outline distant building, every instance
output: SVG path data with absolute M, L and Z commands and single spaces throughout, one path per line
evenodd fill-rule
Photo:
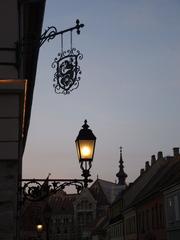
M 98 178 L 88 189 L 84 189 L 80 194 L 67 194 L 64 192 L 60 192 L 50 197 L 48 201 L 39 208 L 39 203 L 36 207 L 37 211 L 36 218 L 42 217 L 45 225 L 45 230 L 41 237 L 44 240 L 48 232 L 49 240 L 141 240 L 180 240 L 180 159 L 179 148 L 174 148 L 174 156 L 163 157 L 162 152 L 158 152 L 157 159 L 154 154 L 151 159 L 151 163 L 145 162 L 145 168 L 140 170 L 140 176 L 132 183 L 127 185 L 125 179 L 127 177 L 126 173 L 122 171 L 124 169 L 122 155 L 122 148 L 120 151 L 120 168 L 118 173 L 121 172 L 118 184 L 107 181 Z M 30 225 L 24 228 L 26 232 L 24 240 L 32 240 L 35 233 L 33 229 L 32 220 Z M 24 212 L 26 216 L 31 216 L 36 210 L 31 211 L 31 208 L 27 205 Z M 49 220 L 47 225 L 47 218 L 43 216 L 47 206 L 50 210 Z M 30 209 L 30 214 L 26 210 Z M 23 221 L 25 225 L 27 221 Z M 29 239 L 27 236 L 29 233 Z
M 106 231 L 106 238 L 109 240 L 109 239 L 114 240 L 123 240 L 124 238 L 124 219 L 122 214 L 123 206 L 124 206 L 123 199 L 123 193 L 125 190 L 127 186 L 126 181 L 127 175 L 124 170 L 124 163 L 122 155 L 122 147 L 120 147 L 120 154 L 119 167 L 119 171 L 116 175 L 118 179 L 118 185 L 116 185 L 120 190 L 119 189 L 118 194 L 115 194 L 114 198 L 109 207 L 110 209 L 110 214 L 108 218 L 108 224 L 107 224 L 105 229 Z
M 27 200 L 24 206 L 23 205 L 22 214 L 22 220 L 24 221 L 21 221 L 21 230 L 20 239 L 27 240 L 36 240 L 38 236 L 38 235 L 36 227 L 37 224 L 43 224 L 44 227 L 46 225 L 45 222 L 43 215 L 44 209 L 46 205 L 46 202 L 27 202 Z M 41 235 L 42 240 L 46 239 L 46 234 L 44 231 Z
M 164 192 L 165 200 L 166 218 L 166 223 L 167 239 L 170 240 L 179 240 L 180 238 L 180 183 L 176 184 L 173 184 L 168 187 Z
M 22 214 L 22 235 L 23 240 L 33 240 L 39 236 L 36 229 L 37 222 L 43 223 L 44 229 L 41 234 L 41 239 L 44 240 L 48 237 L 49 240 L 88 240 L 92 239 L 97 240 L 105 240 L 107 237 L 107 227 L 109 222 L 110 212 L 110 207 L 121 194 L 124 190 L 126 186 L 125 180 L 127 176 L 124 171 L 122 155 L 122 147 L 120 151 L 119 171 L 117 175 L 118 179 L 118 184 L 103 180 L 98 178 L 91 186 L 90 188 L 83 189 L 80 194 L 67 194 L 63 191 L 60 191 L 49 197 L 49 199 L 38 202 L 32 202 L 25 201 Z M 48 219 L 47 216 L 47 208 L 48 210 Z M 115 226 L 111 226 L 112 229 Z
M 106 238 L 109 240 L 109 239 L 114 240 L 124 240 L 124 218 L 122 214 L 123 208 L 123 192 L 121 192 L 117 197 L 115 201 L 111 204 L 110 210 L 110 214 L 108 224 L 106 227 Z
M 49 230 L 48 228 L 49 234 L 49 238 L 52 239 L 73 240 L 76 232 L 75 228 L 74 215 L 73 202 L 77 196 L 73 195 L 68 195 L 64 192 L 62 191 L 50 197 L 48 201 L 48 205 L 51 209 L 49 223 Z
M 97 207 L 97 202 L 94 198 L 89 189 L 84 189 L 76 198 L 74 202 L 73 201 L 74 213 L 74 219 L 76 231 L 76 236 L 75 234 L 74 239 L 80 240 L 78 239 L 90 240 L 91 238 L 91 234 L 94 224 L 95 220 L 96 222 L 96 217 L 97 211 L 96 213 Z
M 77 240 L 104 239 L 104 234 L 106 234 L 106 230 L 102 230 L 107 224 L 109 213 L 109 208 L 112 203 L 122 189 L 121 187 L 114 183 L 113 183 L 99 179 L 97 179 L 91 187 L 83 190 L 80 194 L 67 194 L 62 191 L 58 192 L 47 200 L 33 203 L 25 202 L 23 213 L 23 219 L 22 232 L 23 240 L 31 240 L 39 235 L 36 230 L 36 225 L 39 220 L 41 220 L 41 222 L 44 226 L 44 230 L 41 236 L 42 240 L 46 240 L 46 236 L 48 233 L 49 240 Z M 46 207 L 50 208 L 48 222 L 46 216 Z
M 145 168 L 146 169 L 141 170 L 140 176 L 131 184 L 129 186 L 124 193 L 123 198 L 124 205 L 123 209 L 124 223 L 124 233 L 125 239 L 129 240 L 142 239 L 141 234 L 144 238 L 149 232 L 149 230 L 150 229 L 146 228 L 148 221 L 147 216 L 144 214 L 148 214 L 148 210 L 146 208 L 146 201 L 152 200 L 150 199 L 145 197 L 144 191 L 146 191 L 147 187 L 147 186 L 151 186 L 151 181 L 158 175 L 165 163 L 161 152 L 159 152 L 157 161 L 156 161 L 154 156 L 152 156 L 151 162 L 151 166 L 148 161 L 147 163 L 146 161 Z M 150 193 L 147 189 L 148 194 Z
M 179 148 L 174 148 L 174 153 L 175 163 L 172 167 L 171 172 L 170 170 L 167 176 L 166 176 L 168 181 L 166 185 L 163 189 L 164 199 L 165 212 L 166 220 L 166 225 L 167 239 L 170 240 L 179 240 L 180 238 L 180 159 Z
M 157 160 L 153 154 L 150 165 L 147 161 L 144 169 L 142 169 L 139 177 L 131 184 L 120 195 L 111 206 L 111 212 L 110 221 L 107 229 L 108 235 L 108 239 L 145 240 L 143 239 L 152 240 L 175 240 L 180 239 L 180 205 L 179 207 L 180 199 L 180 188 L 179 190 L 180 182 L 180 157 L 178 148 L 174 148 L 174 156 L 163 157 L 162 152 L 158 152 Z

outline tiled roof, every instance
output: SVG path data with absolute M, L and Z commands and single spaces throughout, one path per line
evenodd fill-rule
M 165 159 L 161 158 L 160 158 L 148 169 L 135 180 L 129 187 L 125 190 L 123 198 L 124 200 L 124 205 L 125 209 L 128 208 L 133 205 L 133 203 L 144 190 L 145 189 L 146 189 L 150 182 L 152 182 L 155 177 L 156 176 L 160 173 L 163 168 L 167 163 Z
M 123 189 L 125 188 L 120 185 L 110 182 L 104 180 L 100 180 L 99 178 L 99 182 L 109 203 L 112 203 L 120 192 L 123 190 L 125 190 Z
M 109 221 L 108 217 L 106 216 L 102 216 L 104 217 L 99 218 L 96 222 L 94 227 L 92 231 L 92 235 L 96 235 L 98 233 L 105 231 L 105 227 L 108 225 Z
M 133 205 L 150 196 L 154 194 L 160 193 L 163 189 L 171 185 L 179 182 L 180 184 L 180 161 L 175 159 L 170 158 L 166 160 L 164 160 L 166 164 L 162 166 L 159 170 L 153 177 L 140 193 L 138 194 L 133 202 Z
M 73 206 L 73 201 L 76 199 L 77 195 L 75 194 L 67 194 L 63 192 L 58 192 L 57 194 L 53 195 L 50 197 L 48 203 L 49 201 L 50 208 L 51 208 L 53 212 L 60 214 L 73 214 L 74 209 Z
M 90 190 L 97 201 L 98 203 L 102 204 L 111 204 L 115 199 L 119 193 L 123 190 L 124 190 L 124 187 L 120 185 L 107 181 L 101 179 L 97 179 L 94 183 L 90 188 Z M 98 186 L 100 188 L 98 192 L 97 190 Z M 101 194 L 100 192 L 101 190 Z

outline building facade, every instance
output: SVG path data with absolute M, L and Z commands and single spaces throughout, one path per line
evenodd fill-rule
M 165 200 L 166 216 L 166 223 L 168 240 L 176 240 L 180 239 L 180 184 L 174 184 L 176 185 L 171 185 L 169 188 L 164 191 Z
M 168 183 L 163 190 L 165 211 L 166 225 L 167 236 L 168 240 L 176 240 L 180 239 L 180 178 L 179 171 L 180 173 L 180 168 L 179 164 L 180 160 L 179 148 L 174 148 L 174 154 L 175 158 L 177 161 L 174 166 L 172 175 L 169 172 L 168 180 L 169 178 Z
M 0 26 L 1 30 L 0 45 L 0 239 L 7 240 L 19 239 L 20 217 L 20 205 L 21 201 L 19 189 L 20 189 L 22 172 L 22 159 L 26 141 L 30 118 L 32 100 L 39 49 L 35 44 L 39 38 L 41 33 L 42 24 L 45 5 L 45 1 L 6 0 L 8 1 L 0 1 Z
M 74 212 L 74 219 L 76 231 L 76 238 L 73 238 L 78 240 L 79 239 L 90 240 L 91 238 L 91 234 L 96 218 L 96 213 L 97 203 L 96 201 L 89 190 L 90 189 L 84 189 L 81 193 L 81 194 L 77 196 L 76 200 L 73 202 Z
M 110 215 L 108 224 L 106 228 L 107 235 L 107 239 L 118 240 L 124 240 L 124 219 L 122 214 L 123 208 L 123 203 L 122 192 L 112 204 L 110 208 Z
M 106 229 L 109 213 L 109 207 L 112 202 L 115 198 L 121 189 L 117 184 L 106 181 L 98 178 L 90 188 L 83 189 L 80 194 L 68 194 L 63 191 L 60 191 L 53 195 L 48 198 L 50 199 L 37 202 L 31 202 L 25 201 L 23 208 L 22 221 L 22 233 L 21 235 L 23 240 L 33 240 L 38 237 L 38 233 L 36 227 L 38 222 L 44 226 L 40 236 L 42 240 L 47 239 L 48 234 L 48 240 L 85 240 L 96 239 L 101 240 L 106 238 Z M 48 209 L 48 215 L 47 212 L 47 207 Z
M 107 227 L 108 239 L 117 239 L 138 240 L 158 240 L 175 240 L 179 239 L 179 232 L 180 228 L 179 223 L 180 208 L 179 204 L 180 200 L 179 195 L 180 173 L 180 159 L 179 148 L 173 148 L 173 156 L 163 157 L 162 151 L 157 154 L 157 160 L 153 154 L 151 160 L 151 164 L 146 161 L 145 168 L 140 170 L 140 176 L 123 191 L 121 195 L 110 207 L 111 211 L 110 220 Z M 119 231 L 115 228 L 121 224 Z
M 51 209 L 47 229 L 47 220 L 43 221 L 46 227 L 41 237 L 44 240 L 48 230 L 49 240 L 92 240 L 168 240 L 178 240 L 180 232 L 180 168 L 180 158 L 179 151 L 175 147 L 173 156 L 163 157 L 161 152 L 158 153 L 157 160 L 153 154 L 150 164 L 146 162 L 144 169 L 140 171 L 140 176 L 132 183 L 128 185 L 123 181 L 124 185 L 117 184 L 100 179 L 98 179 L 92 184 L 90 188 L 85 189 L 79 194 L 68 194 L 60 192 L 49 198 L 48 203 Z M 29 235 L 25 240 L 32 240 Z M 123 166 L 121 158 L 121 168 Z M 126 176 L 124 173 L 120 176 Z

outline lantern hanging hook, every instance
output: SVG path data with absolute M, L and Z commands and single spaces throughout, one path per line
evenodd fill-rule
M 61 54 L 63 54 L 63 34 L 61 34 Z
M 70 32 L 70 50 L 72 50 L 72 29 Z

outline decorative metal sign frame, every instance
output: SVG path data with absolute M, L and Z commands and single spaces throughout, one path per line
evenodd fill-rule
M 78 64 L 78 59 L 82 61 L 83 56 L 80 52 L 80 51 L 74 48 L 71 49 L 58 54 L 58 58 L 55 58 L 53 63 L 52 64 L 52 68 L 56 68 L 56 71 L 54 75 L 54 80 L 53 78 L 54 83 L 53 85 L 56 93 L 68 94 L 73 90 L 78 88 L 80 79 L 81 79 L 79 75 L 81 74 L 80 66 Z
M 83 56 L 81 52 L 75 48 L 72 47 L 72 34 L 73 30 L 77 30 L 77 34 L 80 34 L 80 28 L 84 28 L 84 24 L 80 24 L 80 22 L 77 18 L 76 22 L 76 24 L 74 27 L 58 32 L 56 27 L 52 26 L 47 28 L 43 34 L 41 36 L 39 44 L 40 48 L 47 40 L 48 42 L 53 39 L 58 35 L 62 36 L 61 37 L 61 53 L 58 53 L 58 57 L 54 59 L 53 63 L 52 64 L 52 68 L 55 68 L 56 72 L 55 72 L 53 80 L 54 83 L 53 86 L 56 94 L 68 94 L 75 89 L 77 89 L 79 85 L 81 71 L 78 62 L 78 60 L 82 60 Z M 71 45 L 69 50 L 65 51 L 63 49 L 63 34 L 69 32 L 70 32 L 70 40 Z

